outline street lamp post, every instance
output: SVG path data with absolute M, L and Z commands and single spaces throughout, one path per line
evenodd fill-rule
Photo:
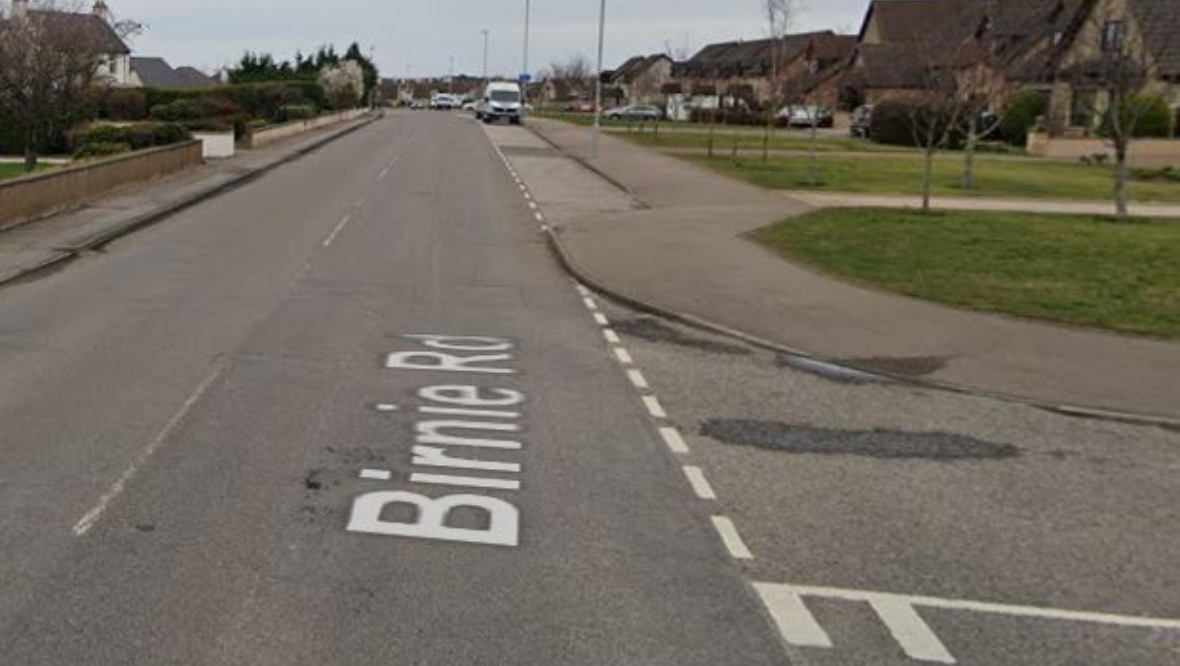
M 599 156 L 599 145 L 601 133 L 602 103 L 602 76 L 604 57 L 605 22 L 606 12 L 606 0 L 600 0 L 600 8 L 597 65 L 596 76 L 596 94 L 594 126 L 592 133 L 591 160 L 597 160 Z
M 484 40 L 483 59 L 483 82 L 486 89 L 488 82 L 488 65 L 489 43 L 489 30 L 485 29 L 482 32 Z
M 531 0 L 525 0 L 525 14 L 524 35 L 522 79 L 528 75 L 529 69 L 530 24 L 531 18 Z M 527 106 L 528 80 L 522 80 L 522 102 Z

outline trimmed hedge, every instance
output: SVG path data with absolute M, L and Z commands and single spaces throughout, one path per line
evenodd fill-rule
M 884 102 L 874 106 L 868 135 L 876 143 L 909 147 L 922 147 L 921 133 L 930 123 L 939 123 L 938 134 L 944 133 L 951 119 L 947 113 L 931 106 L 904 102 Z M 946 147 L 953 148 L 961 147 L 967 135 L 967 120 L 960 120 L 960 126 L 951 131 Z M 917 132 L 914 123 L 918 123 Z
M 141 150 L 154 147 L 170 145 L 191 139 L 191 133 L 181 125 L 174 123 L 139 123 L 125 126 L 107 125 L 94 125 L 75 137 L 76 152 L 85 150 L 89 144 L 125 144 L 132 150 Z
M 132 151 L 131 145 L 125 143 L 103 142 L 93 142 L 84 144 L 77 149 L 74 154 L 74 159 L 98 158 L 119 155 L 128 153 Z
M 1044 94 L 1030 90 L 1022 90 L 1012 95 L 1007 101 L 1001 123 L 1000 130 L 1002 139 L 1013 146 L 1026 146 L 1028 139 L 1028 135 L 1038 119 L 1046 113 L 1048 106 L 1048 102 Z
M 1138 95 L 1128 100 L 1123 109 L 1124 126 L 1135 123 L 1134 136 L 1142 138 L 1164 138 L 1169 137 L 1172 129 L 1173 115 L 1171 109 L 1162 97 L 1154 95 Z M 1109 136 L 1111 121 L 1109 110 L 1099 131 L 1101 136 Z

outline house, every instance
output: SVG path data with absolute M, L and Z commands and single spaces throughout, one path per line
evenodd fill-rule
M 781 38 L 730 42 L 708 45 L 687 61 L 674 65 L 672 77 L 686 96 L 707 98 L 709 91 L 731 102 L 755 105 L 773 99 L 783 99 L 794 80 L 825 74 L 823 82 L 835 75 L 834 67 L 844 67 L 855 44 L 855 38 L 836 34 L 830 31 L 787 35 Z M 812 85 L 813 90 L 821 81 L 817 80 Z
M 1169 94 L 1174 108 L 1180 107 L 1180 47 L 1174 35 L 1180 34 L 1180 4 L 1174 0 L 874 0 L 868 9 L 854 53 L 841 82 L 847 97 L 861 103 L 914 99 L 926 94 L 932 71 L 984 69 L 1002 90 L 1033 90 L 1044 94 L 1048 110 L 1046 121 L 1053 133 L 1093 130 L 1099 120 L 1102 103 L 1097 86 L 1085 84 L 1085 71 L 1114 44 L 1128 44 L 1157 61 L 1153 75 L 1159 88 Z
M 89 13 L 81 13 L 62 11 L 44 11 L 30 9 L 29 0 L 13 0 L 11 8 L 11 18 L 39 22 L 46 31 L 67 35 L 71 41 L 80 41 L 92 46 L 102 55 L 98 73 L 100 78 L 116 86 L 128 86 L 131 80 L 130 61 L 130 49 L 114 28 L 109 8 L 104 0 L 97 0 Z
M 128 85 L 132 87 L 146 87 L 164 89 L 190 89 L 216 87 L 220 82 L 215 78 L 208 76 L 192 67 L 173 68 L 164 58 L 150 57 L 130 57 L 130 64 L 131 77 Z
M 644 56 L 636 56 L 629 59 L 618 68 L 605 74 L 603 84 L 614 90 L 612 97 L 628 104 L 641 104 L 662 101 L 661 91 L 664 85 L 670 81 L 674 64 L 672 58 L 664 54 L 655 54 Z

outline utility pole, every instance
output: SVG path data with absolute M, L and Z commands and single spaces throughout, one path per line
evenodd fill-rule
M 449 61 L 449 90 L 450 94 L 454 94 L 455 85 L 454 76 L 454 56 L 450 56 Z
M 489 36 L 490 34 L 488 29 L 484 29 L 482 32 L 484 40 L 483 61 L 483 82 L 486 89 L 488 82 L 488 65 L 489 43 Z
M 599 156 L 599 146 L 601 131 L 602 107 L 602 75 L 604 59 L 604 49 L 606 6 L 606 0 L 600 0 L 600 8 L 596 81 L 595 89 L 596 93 L 594 126 L 592 133 L 591 160 L 597 160 Z
M 531 19 L 531 0 L 525 0 L 524 50 L 523 57 L 523 61 L 522 78 L 527 77 L 529 70 L 530 23 Z M 529 81 L 527 79 L 522 81 L 522 101 L 526 106 L 528 99 L 528 85 Z

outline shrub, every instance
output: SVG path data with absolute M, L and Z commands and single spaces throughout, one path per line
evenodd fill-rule
M 182 126 L 174 123 L 138 123 L 124 126 L 108 125 L 94 125 L 75 137 L 75 143 L 79 152 L 91 144 L 125 144 L 132 150 L 140 150 L 153 147 L 169 145 L 185 141 L 191 138 L 189 131 Z
M 1135 123 L 1134 132 L 1134 137 L 1169 137 L 1171 132 L 1173 119 L 1172 112 L 1166 101 L 1162 97 L 1155 95 L 1138 95 L 1127 100 L 1122 109 L 1123 127 L 1129 126 L 1133 122 Z M 1108 111 L 1099 132 L 1103 136 L 1111 136 L 1111 111 Z
M 318 114 L 314 106 L 306 104 L 300 104 L 298 105 L 285 105 L 279 108 L 277 122 L 289 122 L 314 118 Z
M 1043 94 L 1030 90 L 1022 90 L 1011 96 L 1006 103 L 1003 117 L 1000 128 L 1001 136 L 1003 140 L 1014 146 L 1023 146 L 1027 144 L 1028 135 L 1039 117 L 1043 116 L 1047 110 L 1048 101 Z
M 934 107 L 917 103 L 893 101 L 880 103 L 874 106 L 869 131 L 870 138 L 877 143 L 910 147 L 924 147 L 920 132 L 931 123 L 939 123 L 938 134 L 944 133 L 947 125 L 951 120 L 948 114 Z M 967 134 L 967 119 L 960 119 L 960 127 L 951 130 L 946 147 L 951 148 L 961 147 Z
M 148 118 L 147 94 L 141 90 L 133 89 L 112 88 L 105 91 L 98 103 L 98 115 L 102 118 L 115 121 L 140 121 Z
M 95 158 L 113 156 L 127 153 L 132 151 L 132 147 L 128 143 L 106 142 L 85 143 L 74 152 L 74 159 L 80 159 Z
M 223 97 L 210 95 L 196 98 L 182 98 L 166 104 L 157 105 L 151 109 L 151 117 L 157 120 L 176 122 L 228 117 L 243 113 L 242 107 L 236 103 Z

